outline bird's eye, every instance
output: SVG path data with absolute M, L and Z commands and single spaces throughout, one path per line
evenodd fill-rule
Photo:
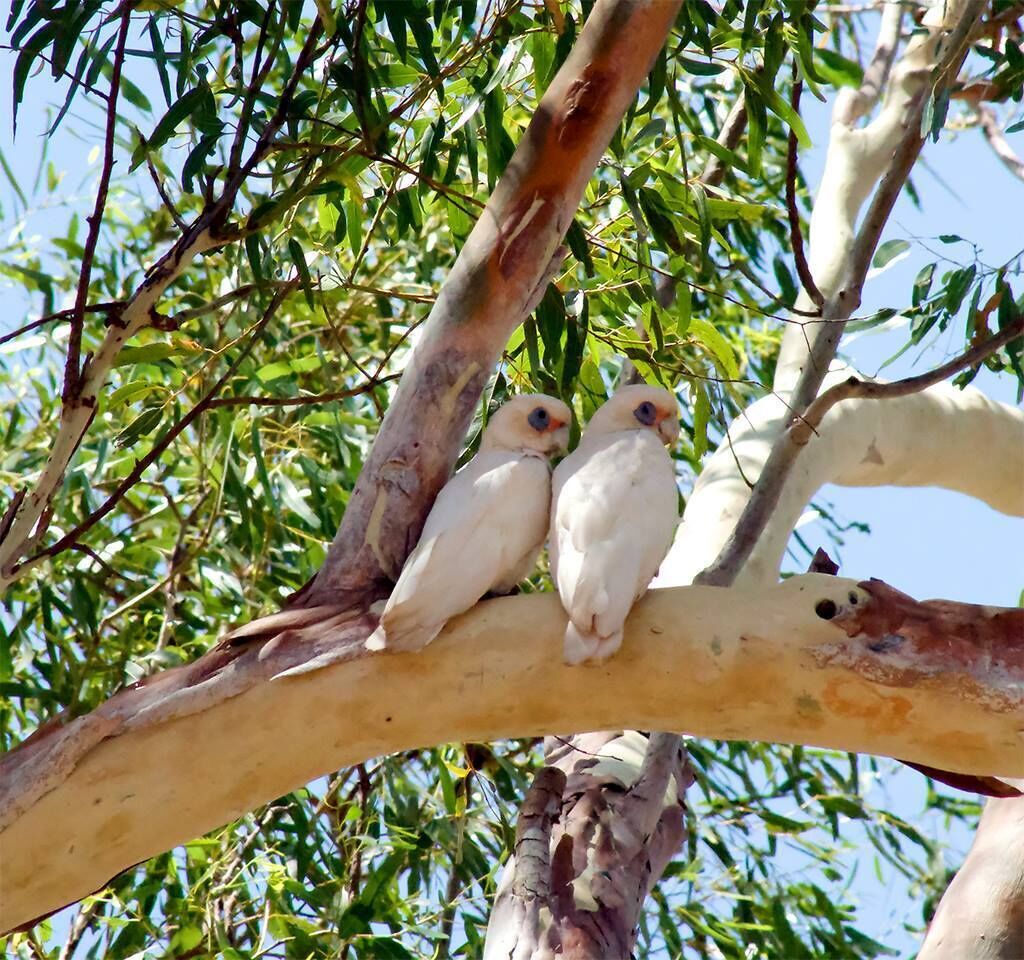
M 649 401 L 645 401 L 638 406 L 634 411 L 635 418 L 642 424 L 646 426 L 651 426 L 655 423 L 657 413 L 655 405 Z
M 539 432 L 546 430 L 549 425 L 549 415 L 546 409 L 542 407 L 537 407 L 529 414 L 528 419 L 529 425 Z

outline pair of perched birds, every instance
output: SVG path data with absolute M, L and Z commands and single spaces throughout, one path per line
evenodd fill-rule
M 427 519 L 419 543 L 407 561 L 376 629 L 366 642 L 368 649 L 419 650 L 432 641 L 450 618 L 470 608 L 487 593 L 508 593 L 531 572 L 550 529 L 550 568 L 568 618 L 563 657 L 571 664 L 610 657 L 621 645 L 624 622 L 634 603 L 645 593 L 671 543 L 678 518 L 678 500 L 672 461 L 666 449 L 679 434 L 678 404 L 670 391 L 636 384 L 619 390 L 593 416 L 577 448 L 551 472 L 549 457 L 566 450 L 571 412 L 563 401 L 541 394 L 521 395 L 506 402 L 489 420 L 477 455 L 442 488 Z

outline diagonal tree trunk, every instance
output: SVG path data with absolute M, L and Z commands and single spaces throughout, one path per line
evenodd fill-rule
M 456 261 L 425 324 L 322 567 L 298 601 L 305 606 L 330 603 L 343 606 L 387 593 L 416 541 L 438 490 L 448 478 L 482 391 L 511 333 L 535 307 L 560 259 L 556 255 L 598 161 L 665 42 L 681 0 L 597 0 L 569 56 L 544 95 L 519 145 Z

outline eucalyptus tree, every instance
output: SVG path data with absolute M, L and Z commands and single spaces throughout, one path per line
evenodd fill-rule
M 31 189 L 6 160 L 8 233 L 0 268 L 30 306 L 26 323 L 3 335 L 5 510 L 0 528 L 3 644 L 3 928 L 29 924 L 6 942 L 20 956 L 543 956 L 876 956 L 882 952 L 848 890 L 850 850 L 869 849 L 930 908 L 947 883 L 940 848 L 915 825 L 876 804 L 864 784 L 890 770 L 871 753 L 976 775 L 1021 775 L 1021 623 L 1014 611 L 913 601 L 885 584 L 830 577 L 828 561 L 806 556 L 815 572 L 778 583 L 781 557 L 799 515 L 822 483 L 943 485 L 1021 515 L 1024 417 L 968 386 L 981 366 L 1023 380 L 1020 258 L 991 268 L 976 257 L 928 266 L 896 309 L 857 316 L 867 268 L 896 256 L 905 240 L 879 240 L 925 141 L 952 120 L 977 124 L 1010 169 L 1021 169 L 1005 134 L 1022 94 L 1021 9 L 1006 0 L 842 7 L 781 2 L 401 2 L 64 4 L 13 2 L 7 25 L 17 122 L 50 96 L 49 140 L 88 142 L 86 178 L 71 160 L 45 154 Z M 685 439 L 675 451 L 686 513 L 655 590 L 630 620 L 625 650 L 601 671 L 558 664 L 563 617 L 542 568 L 515 598 L 483 602 L 421 655 L 364 657 L 360 646 L 452 465 L 474 451 L 486 415 L 510 393 L 534 389 L 564 397 L 582 424 L 621 380 L 634 378 L 671 387 L 680 398 Z M 977 885 L 1012 889 L 1024 859 L 971 856 L 925 949 L 957 958 L 981 941 L 1014 957 L 1012 898 L 977 909 Z M 950 329 L 965 331 L 963 354 L 915 380 L 879 385 L 833 363 L 849 321 L 877 325 L 900 313 L 912 347 Z M 826 173 L 813 197 L 800 174 L 802 92 L 834 98 Z M 977 850 L 1005 843 L 1020 803 L 1000 779 L 986 778 L 993 800 Z M 977 803 L 932 791 L 933 810 L 973 824 Z M 44 916 L 80 899 L 58 922 Z

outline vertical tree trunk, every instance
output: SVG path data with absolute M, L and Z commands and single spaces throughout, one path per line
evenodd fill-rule
M 1024 797 L 989 800 L 983 813 L 975 839 L 963 865 L 944 893 L 927 933 L 918 960 L 1020 960 L 1024 955 Z M 1024 787 L 1024 781 L 1016 781 L 1017 787 Z
M 545 748 L 547 765 L 539 773 L 524 802 L 519 821 L 515 854 L 505 868 L 487 931 L 484 960 L 545 960 L 556 956 L 578 960 L 626 958 L 633 952 L 636 926 L 646 897 L 684 840 L 685 793 L 693 774 L 684 759 L 678 736 L 658 733 L 649 739 L 636 731 L 590 733 L 569 739 L 547 738 Z

